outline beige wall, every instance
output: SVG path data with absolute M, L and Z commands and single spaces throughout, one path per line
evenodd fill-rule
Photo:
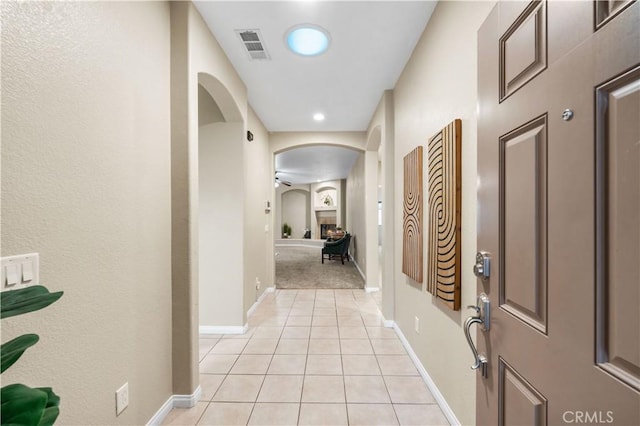
M 281 206 L 282 218 L 282 224 L 287 223 L 291 228 L 291 233 L 290 237 L 298 239 L 303 238 L 305 230 L 308 226 L 309 221 L 310 201 L 309 191 L 295 189 L 287 191 L 282 194 L 282 202 Z
M 2 376 L 3 384 L 19 382 L 34 386 L 51 386 L 61 398 L 60 424 L 145 424 L 171 394 L 171 194 L 170 190 L 169 5 L 161 2 L 99 3 L 71 2 L 2 2 L 2 256 L 39 252 L 41 257 L 41 282 L 52 290 L 64 290 L 64 296 L 56 304 L 35 313 L 2 320 L 2 342 L 19 334 L 36 332 L 42 339 Z M 130 405 L 118 418 L 115 414 L 114 393 L 125 381 L 129 383 Z
M 380 269 L 380 291 L 382 292 L 381 309 L 383 316 L 390 321 L 394 320 L 395 310 L 395 283 L 396 279 L 395 270 L 395 214 L 394 197 L 396 184 L 394 154 L 395 150 L 394 137 L 394 115 L 393 94 L 392 90 L 387 90 L 383 94 L 369 125 L 367 133 L 367 150 L 377 149 L 379 163 L 377 180 L 381 185 L 380 192 L 382 203 L 382 224 L 379 237 L 382 243 L 380 254 L 380 260 L 378 265 Z M 377 225 L 377 204 L 376 206 L 375 219 Z M 376 187 L 376 203 L 378 200 L 378 191 Z M 403 220 L 401 215 L 398 220 Z
M 221 292 L 214 296 L 220 300 L 226 300 L 229 305 L 213 324 L 203 324 L 214 327 L 232 326 L 241 327 L 246 321 L 246 311 L 257 298 L 255 278 L 264 275 L 273 276 L 272 267 L 267 266 L 273 249 L 260 237 L 265 246 L 248 239 L 260 228 L 260 235 L 264 237 L 264 207 L 265 195 L 261 196 L 259 188 L 249 190 L 254 166 L 263 174 L 271 154 L 255 161 L 265 153 L 256 148 L 268 143 L 266 131 L 255 115 L 251 116 L 248 106 L 246 88 L 220 46 L 210 32 L 199 13 L 190 2 L 171 2 L 172 50 L 172 186 L 174 193 L 172 209 L 173 273 L 173 392 L 179 394 L 192 394 L 198 386 L 198 343 L 200 274 L 198 217 L 199 213 L 198 128 L 199 124 L 197 95 L 199 84 L 203 86 L 218 106 L 226 123 L 235 123 L 238 127 L 237 137 L 226 140 L 228 150 L 221 155 L 228 167 L 232 168 L 225 178 L 226 182 L 235 186 L 236 191 L 229 208 L 239 223 L 238 227 L 229 229 L 242 248 L 232 258 L 227 254 L 226 273 L 233 274 L 237 279 L 222 284 Z M 259 141 L 251 148 L 245 136 L 248 124 Z M 248 241 L 256 246 L 247 249 Z
M 203 86 L 199 84 L 198 87 L 198 123 L 200 127 L 217 122 L 224 122 L 225 120 L 223 115 L 218 106 Z
M 311 223 L 316 219 L 313 218 L 311 213 L 312 209 L 313 197 L 310 191 L 310 185 L 306 184 L 304 185 L 295 185 L 289 186 L 281 185 L 277 188 L 275 188 L 275 201 L 272 206 L 273 208 L 273 218 L 274 222 L 273 229 L 273 237 L 276 239 L 281 239 L 282 235 L 282 226 L 288 219 L 288 215 L 292 213 L 285 211 L 290 209 L 285 204 L 286 194 L 292 191 L 307 193 L 310 195 L 306 198 L 308 204 L 306 210 L 301 212 L 308 215 L 300 222 Z M 295 236 L 291 238 L 302 238 L 302 236 Z M 313 227 L 311 225 L 313 239 Z M 287 223 L 293 227 L 292 223 Z M 307 225 L 302 225 L 303 229 Z
M 273 277 L 274 262 L 273 231 L 271 224 L 273 212 L 265 212 L 265 206 L 268 199 L 274 207 L 271 195 L 273 187 L 272 160 L 269 148 L 269 135 L 265 127 L 250 106 L 248 113 L 248 129 L 254 134 L 254 140 L 250 142 L 245 141 L 245 163 L 244 167 L 245 179 L 245 218 L 244 251 L 244 312 L 246 313 L 261 294 L 269 287 L 274 286 Z M 260 288 L 256 290 L 256 278 L 260 283 Z
M 462 119 L 462 189 L 462 306 L 474 304 L 476 296 L 476 282 L 471 270 L 476 249 L 476 139 L 477 75 L 476 32 L 492 7 L 492 2 L 440 2 L 415 49 L 394 90 L 395 128 L 395 156 L 396 182 L 403 182 L 402 158 L 417 145 L 425 145 L 428 138 L 457 117 Z M 471 354 L 463 335 L 462 325 L 469 311 L 454 312 L 445 307 L 422 289 L 410 286 L 406 276 L 401 273 L 402 249 L 402 220 L 396 220 L 396 265 L 395 320 L 459 420 L 464 424 L 475 424 L 475 388 L 476 372 L 470 369 Z M 400 184 L 395 192 L 396 218 L 402 218 L 402 188 Z M 418 335 L 413 329 L 414 316 L 419 317 L 422 327 Z
M 346 222 L 348 226 L 346 229 L 352 236 L 350 248 L 350 252 L 360 271 L 364 274 L 366 273 L 366 245 L 367 239 L 365 213 L 365 153 L 361 153 L 354 164 L 352 169 L 347 178 L 346 183 L 346 197 L 347 201 L 346 210 Z
M 240 327 L 244 325 L 243 294 L 244 270 L 243 252 L 244 218 L 241 213 L 245 202 L 243 193 L 231 177 L 237 172 L 237 166 L 229 157 L 242 158 L 244 145 L 237 143 L 243 132 L 242 123 L 212 123 L 199 128 L 199 148 L 198 152 L 199 168 L 199 231 L 198 235 L 199 247 L 199 327 L 233 326 Z

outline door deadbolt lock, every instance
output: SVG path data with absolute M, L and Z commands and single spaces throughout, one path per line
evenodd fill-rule
M 484 281 L 488 280 L 490 276 L 490 258 L 489 253 L 483 251 L 479 251 L 476 255 L 476 262 L 473 268 L 474 275 Z

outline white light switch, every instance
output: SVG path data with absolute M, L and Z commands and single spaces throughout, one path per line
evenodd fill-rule
M 39 253 L 31 253 L 29 254 L 5 257 L 0 258 L 1 284 L 1 291 L 12 290 L 39 284 Z
M 25 261 L 27 262 L 22 262 L 22 281 L 23 283 L 27 283 L 33 280 L 33 266 L 32 261 Z
M 8 264 L 10 265 L 5 266 L 6 276 L 5 283 L 6 281 L 6 287 L 8 287 L 15 286 L 18 282 L 18 278 L 17 265 L 13 264 Z

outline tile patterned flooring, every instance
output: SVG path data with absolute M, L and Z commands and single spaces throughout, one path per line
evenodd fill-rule
M 163 424 L 173 425 L 449 425 L 394 331 L 384 327 L 376 299 L 380 295 L 362 290 L 277 290 L 266 295 L 248 320 L 249 330 L 245 335 L 200 335 L 200 379 L 202 394 L 196 406 L 189 409 L 173 408 Z

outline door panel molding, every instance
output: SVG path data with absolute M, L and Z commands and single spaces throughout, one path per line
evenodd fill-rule
M 599 29 L 632 4 L 635 0 L 594 0 L 595 30 Z
M 596 361 L 603 370 L 632 387 L 640 391 L 640 313 L 637 308 L 640 303 L 640 267 L 637 262 L 640 257 L 640 226 L 637 219 L 640 215 L 640 130 L 640 65 L 634 69 L 603 84 L 596 89 L 596 255 L 597 276 L 596 281 Z
M 544 114 L 500 137 L 499 141 L 500 149 L 499 172 L 500 201 L 499 218 L 501 239 L 499 264 L 501 269 L 499 284 L 500 298 L 500 308 L 542 333 L 547 334 L 547 129 L 547 115 Z
M 499 75 L 500 103 L 512 94 L 522 87 L 547 68 L 547 33 L 546 0 L 533 0 L 499 40 Z
M 499 379 L 498 402 L 499 406 L 498 411 L 499 416 L 498 421 L 499 426 L 510 425 L 529 425 L 542 426 L 547 425 L 547 399 L 527 380 L 514 368 L 500 356 L 499 359 Z

